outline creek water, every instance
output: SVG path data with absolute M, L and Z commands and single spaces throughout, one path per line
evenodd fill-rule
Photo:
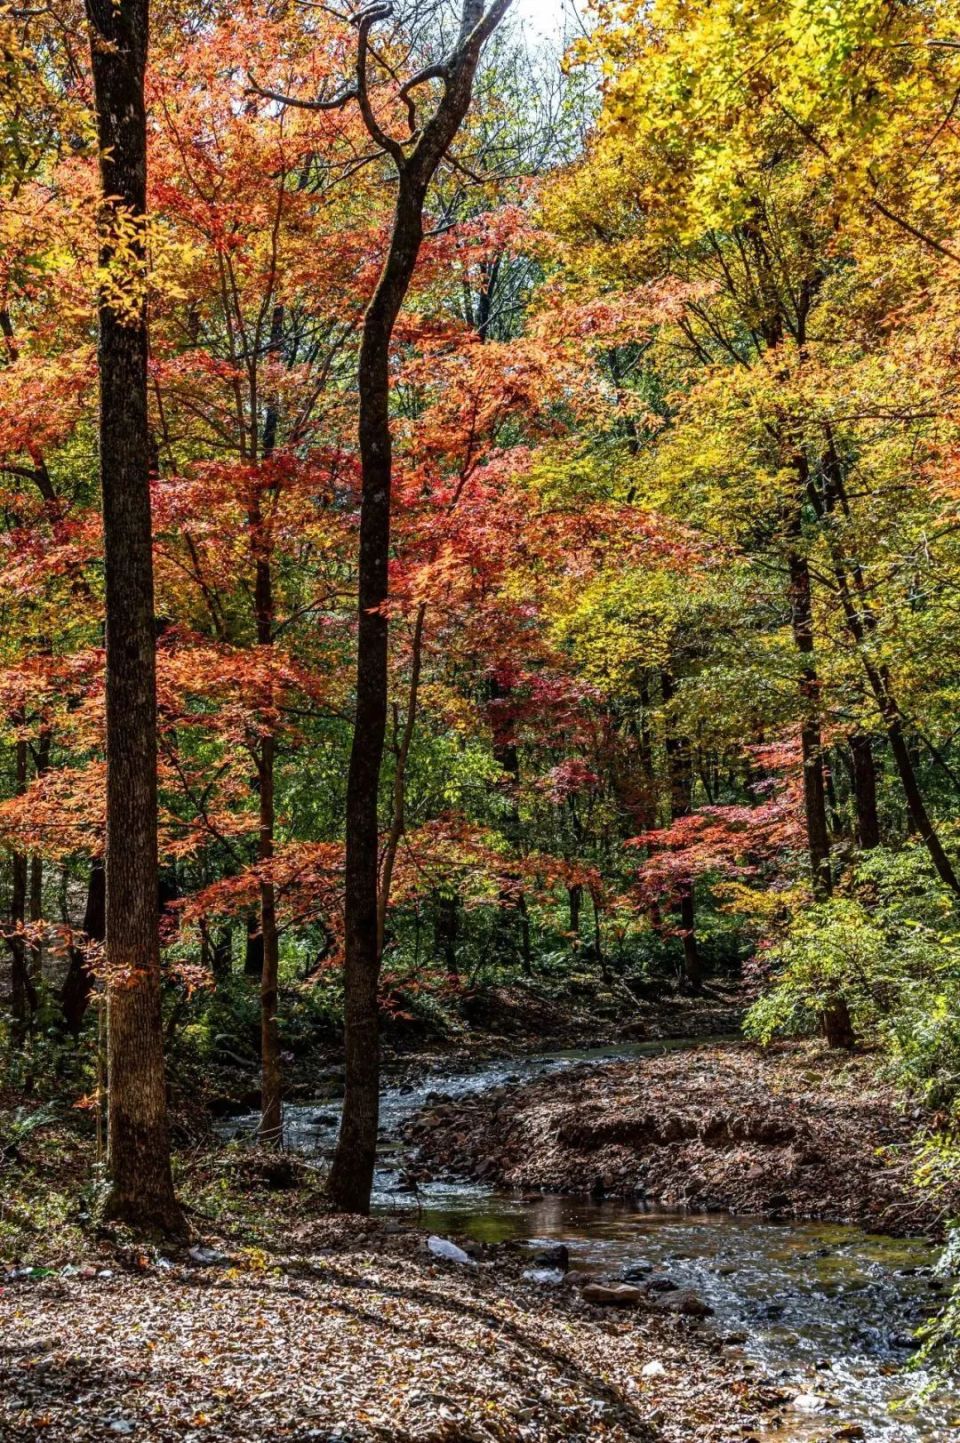
M 415 1086 L 385 1088 L 381 1106 L 381 1145 L 373 1205 L 379 1213 L 415 1215 L 431 1232 L 489 1242 L 515 1240 L 536 1246 L 565 1243 L 573 1267 L 664 1278 L 694 1291 L 715 1310 L 709 1326 L 721 1335 L 745 1335 L 736 1348 L 799 1401 L 785 1412 L 786 1426 L 760 1435 L 769 1443 L 829 1438 L 841 1425 L 860 1424 L 865 1439 L 883 1443 L 934 1443 L 960 1437 L 960 1388 L 928 1392 L 929 1379 L 910 1362 L 915 1330 L 935 1308 L 941 1283 L 934 1272 L 938 1252 L 924 1239 L 871 1235 L 851 1226 L 819 1223 L 776 1223 L 750 1216 L 684 1213 L 556 1195 L 518 1196 L 464 1180 L 420 1184 L 415 1195 L 404 1179 L 410 1156 L 400 1137 L 403 1121 L 429 1103 L 473 1095 L 511 1083 L 695 1044 L 681 1040 L 544 1054 L 485 1063 L 463 1073 L 429 1075 Z M 330 1156 L 339 1120 L 338 1103 L 285 1107 L 284 1126 L 287 1146 L 320 1160 Z M 233 1120 L 241 1135 L 256 1126 L 256 1116 Z

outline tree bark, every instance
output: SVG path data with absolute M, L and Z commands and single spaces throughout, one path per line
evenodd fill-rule
M 844 998 L 837 995 L 823 1011 L 821 1018 L 825 1038 L 829 1047 L 839 1049 L 852 1049 L 856 1044 L 856 1038 L 848 1006 Z
M 348 773 L 346 812 L 344 1005 L 345 1091 L 343 1114 L 328 1185 L 331 1202 L 342 1211 L 368 1213 L 377 1142 L 379 1089 L 378 987 L 381 955 L 378 937 L 378 799 L 388 700 L 388 625 L 384 606 L 387 601 L 392 470 L 389 361 L 391 336 L 415 269 L 423 238 L 423 209 L 429 185 L 467 113 L 481 47 L 506 10 L 509 0 L 497 0 L 485 15 L 482 0 L 464 0 L 457 43 L 439 70 L 444 92 L 430 117 L 420 126 L 411 113 L 412 150 L 383 133 L 369 102 L 366 71 L 369 29 L 377 17 L 375 6 L 365 11 L 358 25 L 356 98 L 372 140 L 394 159 L 398 180 L 391 239 L 378 283 L 364 318 L 358 372 L 359 409 L 358 434 L 361 465 L 357 671 L 354 731 Z
M 693 775 L 689 740 L 678 733 L 671 718 L 667 717 L 665 724 L 665 747 L 669 777 L 671 816 L 674 821 L 690 814 L 692 803 Z M 703 989 L 703 966 L 697 945 L 695 925 L 695 906 L 692 881 L 681 884 L 679 892 L 680 925 L 684 967 L 683 981 L 686 988 L 696 994 Z M 661 674 L 661 687 L 664 704 L 668 707 L 676 692 L 675 680 L 669 671 L 663 670 Z
M 26 939 L 23 931 L 27 915 L 28 873 L 28 857 L 18 849 L 12 853 L 12 877 L 8 947 L 11 958 L 11 1009 L 15 1034 L 22 1038 L 37 1007 L 37 995 L 28 968 Z M 27 740 L 19 739 L 15 747 L 15 790 L 17 795 L 22 795 L 27 786 Z M 16 719 L 22 725 L 24 720 L 22 716 Z
M 871 740 L 867 734 L 857 731 L 849 736 L 849 744 L 856 816 L 857 838 L 860 848 L 867 851 L 881 845 L 877 800 L 876 768 Z
M 820 685 L 815 663 L 810 574 L 806 558 L 792 549 L 788 555 L 791 620 L 794 641 L 801 658 L 800 692 L 803 709 L 800 728 L 805 816 L 813 892 L 818 900 L 829 896 L 832 890 L 832 879 L 820 715 Z
M 173 1190 L 169 1149 L 160 988 L 158 908 L 155 645 L 150 494 L 150 440 L 147 405 L 147 332 L 144 300 L 144 245 L 134 240 L 130 268 L 112 279 L 124 289 L 124 305 L 115 307 L 104 290 L 99 309 L 100 440 L 106 603 L 106 946 L 108 1005 L 108 1167 L 110 1187 L 106 1214 L 138 1227 L 179 1232 L 183 1220 Z M 108 269 L 116 262 L 110 231 L 121 213 L 126 224 L 140 225 L 146 209 L 147 134 L 144 89 L 148 39 L 148 0 L 87 0 L 97 121 L 104 218 L 101 264 Z
M 68 969 L 60 992 L 60 1002 L 66 1027 L 74 1036 L 79 1035 L 93 989 L 94 980 L 84 947 L 74 945 L 70 948 Z M 105 871 L 102 859 L 94 859 L 91 863 L 82 928 L 86 941 L 103 943 L 105 934 Z

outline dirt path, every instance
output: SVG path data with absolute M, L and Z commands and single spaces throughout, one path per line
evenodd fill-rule
M 425 1172 L 473 1177 L 515 1188 L 645 1197 L 664 1204 L 799 1219 L 813 1218 L 854 1222 L 879 1232 L 931 1231 L 960 1201 L 921 1195 L 913 1183 L 913 1143 L 921 1118 L 905 1114 L 892 1091 L 877 1079 L 872 1059 L 845 1057 L 811 1044 L 782 1045 L 764 1052 L 748 1044 L 715 1045 L 592 1068 L 433 1107 L 412 1120 L 407 1133 L 418 1144 Z

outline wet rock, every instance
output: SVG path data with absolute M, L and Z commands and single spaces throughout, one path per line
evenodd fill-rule
M 523 1270 L 522 1277 L 527 1280 L 543 1286 L 559 1286 L 563 1284 L 565 1276 L 564 1272 L 558 1268 L 540 1267 L 536 1267 Z
M 339 1113 L 331 1111 L 321 1111 L 315 1113 L 310 1117 L 308 1125 L 312 1127 L 325 1127 L 336 1126 L 339 1122 Z
M 676 1312 L 683 1316 L 702 1319 L 712 1316 L 714 1312 L 713 1308 L 695 1293 L 686 1291 L 671 1297 L 666 1306 L 672 1312 Z
M 650 1279 L 646 1284 L 646 1291 L 653 1293 L 661 1293 L 674 1292 L 679 1290 L 679 1285 L 673 1280 L 668 1277 L 655 1277 Z
M 794 1396 L 792 1400 L 792 1407 L 798 1411 L 810 1414 L 820 1413 L 828 1411 L 834 1406 L 830 1399 L 822 1395 L 807 1392 L 803 1392 Z
M 554 1247 L 543 1249 L 535 1253 L 532 1260 L 535 1266 L 542 1268 L 557 1269 L 564 1273 L 569 1271 L 569 1251 L 565 1245 L 561 1244 Z
M 738 1330 L 729 1332 L 723 1335 L 721 1341 L 724 1346 L 740 1346 L 745 1344 L 749 1341 L 749 1336 L 747 1332 Z
M 642 1289 L 625 1284 L 609 1285 L 591 1282 L 582 1287 L 581 1295 L 585 1301 L 596 1306 L 629 1307 L 637 1307 L 644 1302 L 644 1293 Z
M 846 1440 L 861 1440 L 866 1438 L 866 1434 L 864 1429 L 861 1425 L 854 1423 L 850 1423 L 842 1426 L 832 1433 L 832 1437 L 840 1443 L 846 1443 Z
M 645 1262 L 636 1262 L 625 1267 L 620 1275 L 624 1281 L 633 1282 L 648 1279 L 653 1270 L 653 1265 Z

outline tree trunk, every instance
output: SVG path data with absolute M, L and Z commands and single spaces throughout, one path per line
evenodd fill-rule
M 826 1041 L 830 1048 L 851 1049 L 856 1045 L 856 1039 L 847 1003 L 843 997 L 838 996 L 832 999 L 821 1015 L 821 1020 Z
M 28 863 L 27 855 L 18 849 L 12 854 L 12 879 L 8 946 L 11 958 L 11 1009 L 15 1034 L 22 1038 L 26 1032 L 37 1007 L 37 994 L 30 975 L 27 960 L 28 952 L 24 928 L 27 919 Z M 22 738 L 15 743 L 15 789 L 17 795 L 23 795 L 27 784 L 27 742 Z M 21 716 L 16 719 L 22 725 L 24 720 Z
M 258 1137 L 267 1146 L 278 1146 L 282 1141 L 281 1077 L 277 1013 L 278 999 L 279 947 L 276 917 L 275 887 L 272 880 L 262 879 L 260 885 L 260 912 L 263 958 L 261 981 L 261 1118 Z M 274 825 L 274 739 L 267 735 L 262 741 L 260 773 L 260 832 L 259 855 L 261 862 L 271 862 L 273 855 Z
M 84 947 L 71 946 L 67 973 L 61 988 L 60 1001 L 66 1028 L 75 1036 L 79 1034 L 88 1006 L 94 983 Z M 102 859 L 94 859 L 91 863 L 82 929 L 87 941 L 102 943 L 105 935 L 105 871 Z
M 788 556 L 791 619 L 794 641 L 801 658 L 800 689 L 803 711 L 800 730 L 805 814 L 813 893 L 818 900 L 829 896 L 832 890 L 832 880 L 820 716 L 820 686 L 815 664 L 810 574 L 806 558 L 792 549 Z
M 160 989 L 158 909 L 155 653 L 150 492 L 150 441 L 147 406 L 147 337 L 144 301 L 144 249 L 136 239 L 114 281 L 124 287 L 126 307 L 115 310 L 103 292 L 99 312 L 100 438 L 106 609 L 106 953 L 108 980 L 108 1168 L 110 1183 L 106 1214 L 136 1226 L 179 1232 L 183 1221 L 173 1192 L 169 1148 Z M 111 230 L 119 213 L 137 225 L 145 212 L 147 143 L 144 85 L 148 38 L 148 0 L 87 0 L 104 211 L 101 265 L 115 266 Z
M 258 914 L 254 912 L 249 912 L 246 919 L 246 931 L 244 957 L 244 976 L 262 978 L 264 953 L 263 939 Z
M 849 737 L 849 745 L 856 815 L 858 844 L 864 851 L 881 846 L 881 842 L 877 803 L 876 769 L 871 740 L 867 733 L 855 732 Z
M 583 892 L 582 884 L 575 884 L 568 888 L 569 920 L 569 929 L 571 936 L 571 946 L 573 951 L 579 951 L 581 940 L 580 927 Z
M 693 797 L 693 775 L 689 739 L 678 734 L 671 718 L 665 718 L 665 748 L 669 775 L 671 815 L 673 821 L 690 814 Z M 695 926 L 695 906 L 692 882 L 684 882 L 679 889 L 679 909 L 684 968 L 683 981 L 686 989 L 696 994 L 703 989 L 703 968 L 697 945 Z M 673 676 L 665 669 L 661 674 L 662 699 L 668 708 L 675 695 L 676 688 Z
M 434 943 L 435 955 L 442 959 L 446 972 L 452 976 L 459 975 L 457 948 L 459 928 L 459 899 L 456 894 L 447 895 L 438 893 L 435 898 Z
M 358 631 L 355 716 L 348 775 L 346 813 L 344 998 L 345 1088 L 343 1114 L 327 1190 L 334 1205 L 342 1211 L 368 1213 L 375 1161 L 379 1104 L 378 986 L 381 956 L 378 938 L 378 798 L 388 705 L 388 626 L 384 606 L 387 599 L 392 471 L 389 353 L 394 326 L 413 276 L 423 238 L 423 209 L 429 184 L 463 121 L 471 99 L 473 79 L 483 44 L 506 10 L 509 0 L 496 0 L 485 14 L 482 0 L 463 0 L 459 36 L 444 64 L 442 95 L 430 117 L 415 126 L 416 138 L 410 150 L 384 132 L 373 113 L 367 93 L 366 68 L 369 29 L 378 16 L 376 6 L 359 13 L 356 94 L 363 119 L 374 143 L 393 157 L 398 180 L 390 244 L 376 289 L 364 317 L 358 372 L 361 493 L 358 582 Z

